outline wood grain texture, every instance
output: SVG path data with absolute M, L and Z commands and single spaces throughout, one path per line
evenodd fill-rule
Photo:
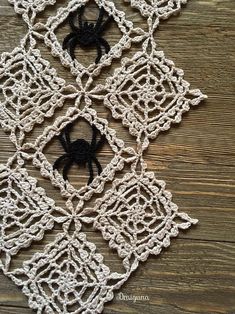
M 175 239 L 169 249 L 162 253 L 158 258 L 152 257 L 137 270 L 121 290 L 124 295 L 133 296 L 147 296 L 150 300 L 138 302 L 119 300 L 120 296 L 117 292 L 115 300 L 107 305 L 104 314 L 117 313 L 143 313 L 144 309 L 149 313 L 174 313 L 179 314 L 188 313 L 211 313 L 215 314 L 220 313 L 234 313 L 235 309 L 234 298 L 235 289 L 234 285 L 235 275 L 234 269 L 235 255 L 235 248 L 234 243 L 212 242 L 208 241 Z M 27 302 L 23 294 L 19 293 L 13 283 L 1 275 L 0 278 L 0 289 L 1 293 L 0 302 L 1 306 L 20 306 L 23 313 L 25 308 L 27 308 Z M 105 254 L 106 250 L 106 243 L 101 239 L 97 240 L 97 234 L 89 233 L 88 239 L 95 242 L 101 253 Z M 111 265 L 116 263 L 116 255 L 106 255 L 105 256 L 105 263 Z M 17 262 L 19 262 L 29 257 L 26 251 Z M 48 237 L 47 242 L 51 241 L 52 237 Z M 35 246 L 34 250 L 39 249 Z M 6 283 L 8 288 L 6 291 Z
M 149 169 L 154 171 L 157 177 L 166 181 L 168 189 L 173 193 L 173 199 L 183 211 L 200 220 L 199 224 L 172 241 L 171 247 L 158 257 L 152 257 L 137 270 L 120 291 L 126 296 L 147 296 L 149 300 L 133 302 L 116 298 L 106 306 L 104 314 L 139 314 L 144 312 L 150 314 L 235 314 L 235 156 L 235 147 L 234 143 L 235 131 L 234 123 L 235 117 L 234 105 L 235 83 L 234 67 L 235 63 L 235 0 L 190 0 L 180 14 L 162 22 L 156 35 L 159 44 L 166 56 L 185 72 L 185 79 L 189 81 L 193 88 L 199 88 L 210 97 L 202 105 L 186 114 L 181 124 L 160 135 L 150 146 L 146 154 Z M 0 52 L 13 50 L 25 31 L 25 26 L 20 17 L 16 15 L 7 0 L 0 0 Z M 7 278 L 0 274 L 0 314 L 34 313 L 28 308 L 26 299 L 17 287 Z M 103 254 L 108 265 L 116 266 L 116 254 L 108 250 L 107 245 L 100 235 L 85 227 L 88 239 L 95 242 L 99 251 Z M 110 123 L 117 131 L 119 137 L 126 139 L 127 144 L 133 145 L 133 139 L 120 124 L 111 120 L 109 112 L 97 103 L 96 108 L 100 115 L 110 119 Z M 54 196 L 58 205 L 63 206 L 58 190 L 54 189 L 48 181 L 40 177 L 39 172 L 28 165 L 29 172 L 38 178 L 40 185 L 46 188 L 48 194 Z M 5 162 L 15 149 L 1 129 L 0 132 L 0 162 Z M 73 79 L 68 71 L 60 67 L 58 60 L 54 60 L 46 48 L 42 46 L 43 56 L 51 61 L 52 65 L 57 68 L 59 75 L 71 83 Z M 144 23 L 137 11 L 132 11 L 125 5 L 129 18 L 135 21 L 136 25 Z M 49 233 L 43 242 L 33 246 L 33 251 L 42 250 L 44 245 L 52 240 L 54 235 Z M 78 178 L 74 172 L 70 177 L 74 184 L 83 184 L 87 179 L 86 174 Z M 54 145 L 52 151 L 48 150 L 48 158 L 52 160 L 61 153 L 59 146 Z M 107 164 L 111 157 L 110 149 L 106 148 L 100 159 L 103 165 Z M 26 249 L 16 259 L 16 265 L 31 256 Z M 108 34 L 111 45 L 119 38 L 118 31 Z M 111 68 L 101 73 L 99 80 L 104 80 L 107 75 L 112 72 Z M 32 140 L 40 134 L 41 128 L 37 127 L 32 135 Z M 53 8 L 49 7 L 46 15 L 39 18 L 45 18 L 53 12 Z M 121 9 L 123 2 L 119 0 L 115 4 Z M 53 118 L 44 122 L 44 126 L 53 122 Z M 56 115 L 62 114 L 66 108 L 59 110 Z M 58 7 L 65 1 L 58 1 Z M 140 47 L 133 47 L 134 52 Z M 115 67 L 119 63 L 114 61 Z

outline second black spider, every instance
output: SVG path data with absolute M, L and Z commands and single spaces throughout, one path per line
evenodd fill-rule
M 106 40 L 101 37 L 106 27 L 111 21 L 113 19 L 111 15 L 103 22 L 105 11 L 102 7 L 100 10 L 99 15 L 96 24 L 85 21 L 83 23 L 82 17 L 84 12 L 85 6 L 82 6 L 77 12 L 73 12 L 69 15 L 68 19 L 72 32 L 66 36 L 63 42 L 63 50 L 68 49 L 69 52 L 72 59 L 75 59 L 75 49 L 77 45 L 83 48 L 96 47 L 97 51 L 97 56 L 95 60 L 95 64 L 99 62 L 102 56 L 102 46 L 107 54 L 110 50 L 110 46 Z M 74 23 L 76 15 L 78 18 L 78 27 Z
M 64 180 L 68 180 L 68 174 L 69 170 L 74 163 L 80 166 L 84 166 L 88 165 L 89 173 L 90 175 L 88 181 L 88 185 L 92 182 L 94 177 L 93 166 L 94 162 L 98 171 L 98 175 L 100 175 L 102 171 L 101 165 L 96 156 L 97 151 L 99 150 L 104 143 L 105 139 L 105 135 L 101 135 L 99 140 L 97 142 L 97 136 L 99 132 L 97 128 L 92 124 L 92 139 L 90 143 L 84 139 L 78 139 L 72 142 L 70 138 L 70 133 L 73 125 L 69 123 L 58 137 L 58 138 L 65 152 L 66 153 L 61 156 L 54 162 L 53 169 L 59 169 L 63 163 L 64 164 L 62 173 Z

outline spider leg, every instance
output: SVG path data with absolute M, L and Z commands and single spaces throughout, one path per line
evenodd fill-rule
M 65 152 L 67 152 L 67 144 L 63 136 L 63 134 L 60 134 L 58 137 L 59 140 Z
M 94 174 L 92 164 L 92 160 L 89 160 L 88 163 L 88 167 L 90 176 L 89 177 L 87 185 L 88 183 L 88 185 L 92 182 L 94 178 Z
M 91 143 L 91 147 L 95 153 L 104 143 L 106 138 L 104 134 L 102 135 L 101 136 L 100 140 L 97 142 L 96 143 L 97 139 L 98 129 L 94 126 L 96 125 L 92 125 L 93 134 Z
M 69 155 L 65 154 L 63 155 L 56 159 L 56 160 L 53 165 L 53 168 L 54 170 L 59 168 L 62 161 L 68 157 L 68 156 Z
M 98 39 L 102 46 L 104 46 L 105 50 L 106 55 L 110 50 L 110 46 L 107 41 L 103 38 L 99 37 L 101 38 Z
M 113 16 L 110 15 L 105 21 L 98 29 L 99 33 L 101 34 L 105 29 L 108 24 L 113 20 Z
M 75 53 L 74 53 L 77 43 L 77 39 L 75 38 L 71 40 L 70 43 L 69 51 L 70 55 L 73 60 L 75 59 Z
M 96 143 L 97 133 L 98 131 L 95 125 L 92 125 L 92 129 L 93 135 L 92 133 L 91 147 L 95 149 Z
M 63 177 L 65 181 L 67 180 L 68 182 L 68 174 L 69 170 L 71 167 L 73 163 L 73 162 L 72 160 L 68 160 L 63 169 Z
M 97 142 L 95 150 L 96 150 L 96 151 L 100 149 L 104 143 L 106 139 L 105 135 L 103 135 L 105 134 L 101 135 L 101 137 L 99 141 Z
M 103 7 L 101 7 L 100 10 L 98 18 L 95 26 L 94 29 L 96 31 L 99 29 L 102 24 L 103 16 L 104 18 L 104 13 L 105 11 Z
M 68 124 L 63 130 L 63 131 L 58 137 L 62 146 L 66 153 L 67 152 L 68 154 L 69 150 L 69 145 L 71 144 L 70 135 L 71 130 L 73 125 L 72 124 L 72 123 Z
M 67 125 L 66 126 L 64 130 L 65 138 L 65 139 L 67 143 L 68 146 L 71 144 L 70 133 L 73 126 L 73 124 L 71 123 Z
M 78 21 L 80 29 L 83 27 L 82 16 L 84 12 L 85 8 L 84 4 L 83 6 L 81 6 L 78 10 Z
M 68 21 L 71 28 L 74 32 L 77 32 L 79 30 L 78 27 L 74 24 L 74 20 L 75 18 L 76 12 L 71 12 L 68 17 Z
M 67 49 L 68 48 L 68 44 L 70 40 L 74 37 L 74 33 L 71 33 L 67 35 L 63 41 L 62 46 L 63 50 Z
M 98 175 L 100 175 L 102 171 L 102 167 L 100 163 L 96 157 L 93 157 L 93 161 L 94 161 L 97 167 L 98 171 Z
M 95 60 L 96 65 L 100 60 L 102 56 L 102 51 L 100 42 L 97 40 L 96 43 L 97 52 L 97 56 Z

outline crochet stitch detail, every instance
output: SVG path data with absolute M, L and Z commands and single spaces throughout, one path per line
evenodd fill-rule
M 156 139 L 160 132 L 167 130 L 175 123 L 180 123 L 184 113 L 207 97 L 199 90 L 190 88 L 190 84 L 183 77 L 184 73 L 160 51 L 155 39 L 155 33 L 161 21 L 180 11 L 186 0 L 128 0 L 126 5 L 117 9 L 114 2 L 93 0 L 93 4 L 99 7 L 95 22 L 84 18 L 84 9 L 90 4 L 89 0 L 71 0 L 52 13 L 45 21 L 38 19 L 39 15 L 55 4 L 57 0 L 9 0 L 28 28 L 20 43 L 13 51 L 2 53 L 0 60 L 0 90 L 2 94 L 0 105 L 0 124 L 15 148 L 15 152 L 5 163 L 0 165 L 0 245 L 0 268 L 22 291 L 28 298 L 29 306 L 38 313 L 57 314 L 95 314 L 102 313 L 105 303 L 113 299 L 115 290 L 120 289 L 134 271 L 151 255 L 157 255 L 170 244 L 171 239 L 198 222 L 178 209 L 165 185 L 155 174 L 147 169 L 145 158 L 150 141 Z M 87 229 L 96 231 L 105 241 L 107 245 L 121 262 L 122 270 L 117 271 L 110 265 L 86 233 Z M 130 147 L 125 139 L 120 139 L 108 120 L 100 117 L 95 109 L 97 103 L 108 108 L 112 117 L 121 123 L 135 139 L 135 147 Z M 73 80 L 72 85 L 60 76 L 41 51 L 41 45 L 45 45 L 59 66 L 70 70 Z M 90 174 L 86 185 L 77 188 L 70 179 L 69 170 L 72 166 L 85 167 L 85 172 Z M 58 206 L 29 169 L 37 170 L 41 179 L 46 180 L 60 193 L 65 205 Z M 80 58 L 76 57 L 75 47 L 93 49 L 97 54 L 89 65 L 83 65 Z M 128 19 L 124 11 L 127 5 L 143 18 L 147 27 L 135 27 L 135 22 Z M 106 39 L 104 30 L 115 23 L 120 33 L 120 39 L 113 45 Z M 71 131 L 82 119 L 89 127 L 90 139 L 75 132 L 72 137 Z M 62 154 L 53 156 L 53 161 L 47 158 L 47 148 L 55 139 L 63 150 Z M 98 154 L 107 143 L 112 153 L 112 159 L 105 165 L 101 164 Z M 15 264 L 13 260 L 27 248 L 29 253 L 21 265 Z M 58 29 L 68 21 L 70 29 L 62 40 L 58 34 Z M 109 74 L 100 84 L 97 79 L 104 69 L 109 69 Z M 134 45 L 138 46 L 140 51 L 124 56 L 125 52 L 132 51 Z M 38 134 L 33 140 L 29 135 L 37 129 Z M 40 244 L 47 236 L 50 240 L 48 245 Z M 121 62 L 113 71 L 114 61 Z M 31 249 L 32 245 L 39 248 L 37 252 Z M 45 128 L 49 118 L 55 118 Z

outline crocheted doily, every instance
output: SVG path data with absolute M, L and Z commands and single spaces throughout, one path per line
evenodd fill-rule
M 40 313 L 56 314 L 81 313 L 101 313 L 106 302 L 113 299 L 114 293 L 150 254 L 157 255 L 170 244 L 170 237 L 176 237 L 181 229 L 187 229 L 198 221 L 179 211 L 177 205 L 173 203 L 171 193 L 165 189 L 165 182 L 156 178 L 155 174 L 148 170 L 144 157 L 150 141 L 182 119 L 182 114 L 206 98 L 198 89 L 190 89 L 189 83 L 184 80 L 182 71 L 160 51 L 154 37 L 160 21 L 178 12 L 187 0 L 128 0 L 117 8 L 114 2 L 103 0 L 99 1 L 75 0 L 59 3 L 55 0 L 9 0 L 27 27 L 27 32 L 14 51 L 1 54 L 0 67 L 0 88 L 1 94 L 0 123 L 15 148 L 15 153 L 0 168 L 1 270 L 19 286 L 28 298 L 30 307 Z M 88 229 L 99 233 L 121 261 L 124 271 L 117 272 L 108 265 L 96 245 L 89 240 Z M 120 138 L 108 120 L 100 116 L 95 109 L 96 103 L 109 109 L 113 119 L 119 121 L 137 141 L 135 147 L 130 146 Z M 29 170 L 29 165 L 40 171 L 40 175 L 59 191 L 65 202 L 64 206 L 58 206 Z M 74 165 L 82 166 L 89 175 L 88 183 L 79 188 L 70 182 L 69 170 Z M 69 80 L 60 77 L 52 65 L 42 53 L 42 46 L 47 46 L 57 65 L 57 69 L 63 66 L 71 71 Z M 56 156 L 52 162 L 45 152 L 51 141 L 57 141 L 65 152 L 60 156 Z M 96 152 L 102 151 L 103 145 L 108 145 L 114 157 L 103 168 Z M 120 39 L 112 46 L 106 38 L 106 31 L 112 23 L 116 25 Z M 43 238 L 56 226 L 62 228 L 48 244 L 35 250 Z M 89 138 L 82 138 L 73 130 L 80 121 L 87 125 L 90 131 Z M 83 65 L 81 55 L 77 57 L 77 50 L 96 52 L 90 64 Z M 127 9 L 142 17 L 143 27 L 136 26 L 125 13 Z M 55 115 L 56 110 L 69 102 L 69 107 L 45 127 L 44 122 Z M 96 9 L 93 22 L 86 20 L 86 11 L 89 6 Z M 27 247 L 29 252 L 23 256 L 26 260 L 16 266 L 14 260 Z M 58 29 L 67 24 L 67 36 L 61 39 Z M 102 83 L 97 80 L 106 68 L 111 69 Z M 29 136 L 36 128 L 39 134 L 33 142 Z M 42 19 L 42 14 L 50 8 L 50 14 Z

